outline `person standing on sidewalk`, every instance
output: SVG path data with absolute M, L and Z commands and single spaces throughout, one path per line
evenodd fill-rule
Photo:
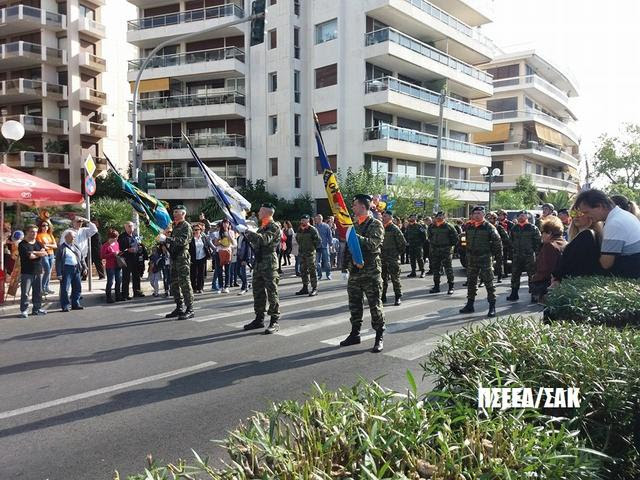
M 46 311 L 41 309 L 42 303 L 42 294 L 41 290 L 42 282 L 42 259 L 49 256 L 44 246 L 36 240 L 38 228 L 36 225 L 29 225 L 25 230 L 25 238 L 19 245 L 18 249 L 21 263 L 20 282 L 21 287 L 20 318 L 28 318 L 29 297 L 29 289 L 32 293 L 32 315 L 45 315 Z
M 448 283 L 448 289 L 447 294 L 452 295 L 454 291 L 454 277 L 452 265 L 453 250 L 458 241 L 458 235 L 454 227 L 446 221 L 444 212 L 440 211 L 435 216 L 435 220 L 428 228 L 428 234 L 430 242 L 431 254 L 431 261 L 430 265 L 433 274 L 434 286 L 428 293 L 440 293 L 440 283 L 441 269 L 444 268 Z
M 329 250 L 332 244 L 332 236 L 331 227 L 327 224 L 323 222 L 323 217 L 320 213 L 315 216 L 315 227 L 321 239 L 321 246 L 316 250 L 317 256 L 316 260 L 317 262 L 317 276 L 320 281 L 322 278 L 322 271 L 324 270 L 326 274 L 326 279 L 331 280 L 331 270 Z
M 42 276 L 42 295 L 53 294 L 56 293 L 49 288 L 52 269 L 54 268 L 55 258 L 54 253 L 58 246 L 54 236 L 53 236 L 51 224 L 47 221 L 43 221 L 40 225 L 36 240 L 45 247 L 48 255 L 42 258 L 43 275 Z
M 510 233 L 513 251 L 511 286 L 511 293 L 506 299 L 510 301 L 515 301 L 519 300 L 520 277 L 523 271 L 527 271 L 530 291 L 533 274 L 535 274 L 536 264 L 535 258 L 541 247 L 541 234 L 538 228 L 528 222 L 528 214 L 524 209 L 518 213 L 517 223 L 512 229 Z M 552 217 L 548 214 L 547 218 Z
M 90 245 L 92 261 L 100 280 L 105 278 L 105 273 L 103 265 L 101 259 L 100 255 L 102 243 L 100 234 L 99 230 L 95 234 L 90 237 Z M 100 228 L 99 220 L 94 220 L 94 223 L 98 229 Z M 88 265 L 88 256 L 85 261 L 86 261 Z
M 424 278 L 425 274 L 423 252 L 423 248 L 426 238 L 426 234 L 424 226 L 418 222 L 416 214 L 411 214 L 409 217 L 409 222 L 406 228 L 406 235 L 405 235 L 408 245 L 409 258 L 411 266 L 411 272 L 408 276 L 408 278 L 413 278 L 417 276 L 416 271 L 416 263 L 421 272 L 420 278 Z
M 299 228 L 296 234 L 296 241 L 298 244 L 298 256 L 300 264 L 300 270 L 303 288 L 294 295 L 302 295 L 317 296 L 317 287 L 316 254 L 321 245 L 321 241 L 320 236 L 316 228 L 310 224 L 310 216 L 306 214 L 302 215 Z M 311 282 L 311 291 L 307 288 Z
M 134 231 L 134 223 L 130 221 L 124 224 L 125 231 L 121 233 L 118 239 L 119 246 L 127 265 L 123 270 L 122 293 L 123 300 L 131 300 L 132 297 L 129 296 L 129 284 L 133 283 L 133 297 L 145 297 L 141 290 L 138 253 L 139 247 L 139 240 Z
M 100 252 L 100 258 L 105 261 L 106 274 L 107 280 L 105 294 L 106 292 L 106 303 L 112 303 L 122 300 L 121 290 L 122 268 L 119 267 L 117 257 L 120 253 L 118 238 L 119 233 L 115 230 L 111 230 L 108 235 L 108 239 L 103 245 Z M 112 288 L 115 282 L 115 300 L 112 295 Z
M 384 305 L 387 299 L 386 294 L 389 280 L 391 280 L 395 296 L 394 306 L 400 306 L 402 295 L 400 279 L 400 256 L 405 252 L 407 244 L 405 239 L 399 227 L 393 221 L 393 215 L 391 211 L 385 211 L 382 216 L 384 228 L 384 238 L 381 257 L 382 265 L 382 279 L 383 283 L 381 300 Z
M 60 301 L 62 312 L 68 312 L 71 310 L 81 310 L 85 308 L 79 303 L 82 291 L 82 286 L 81 277 L 87 270 L 85 259 L 80 249 L 75 243 L 76 236 L 78 235 L 75 230 L 68 230 L 64 235 L 62 244 L 60 244 L 56 254 L 56 267 L 59 279 L 61 277 L 60 294 Z M 71 296 L 69 299 L 69 288 L 71 288 Z

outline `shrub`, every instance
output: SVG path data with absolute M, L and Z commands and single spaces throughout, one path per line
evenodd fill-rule
M 478 386 L 489 387 L 509 386 L 516 387 L 580 387 L 580 409 L 546 410 L 547 415 L 561 415 L 568 418 L 568 428 L 578 428 L 588 441 L 589 447 L 619 458 L 613 468 L 612 478 L 640 479 L 640 452 L 634 444 L 634 430 L 638 429 L 640 397 L 640 334 L 634 329 L 619 329 L 566 322 L 548 325 L 531 318 L 510 317 L 484 327 L 468 327 L 446 337 L 443 343 L 439 344 L 422 366 L 426 375 L 435 375 L 435 388 L 464 400 L 470 405 L 477 405 Z
M 640 326 L 640 282 L 636 280 L 623 279 L 614 277 L 580 277 L 563 280 L 558 286 L 550 290 L 546 302 L 546 316 L 551 319 L 573 320 L 577 322 L 587 322 L 593 324 L 604 324 L 612 326 L 618 326 L 631 325 Z
M 99 230 L 102 240 L 106 241 L 108 229 L 115 229 L 121 233 L 124 229 L 124 223 L 132 220 L 132 216 L 134 211 L 128 201 L 103 197 L 91 202 L 91 213 L 92 219 L 97 219 L 101 222 Z M 141 218 L 140 225 L 140 232 L 144 245 L 148 248 L 155 243 L 155 235 Z

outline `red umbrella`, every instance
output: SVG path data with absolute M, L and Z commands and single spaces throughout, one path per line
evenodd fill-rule
M 79 193 L 21 171 L 14 169 L 3 164 L 0 164 L 0 202 L 16 202 L 30 206 L 49 206 L 66 204 L 79 203 L 83 201 L 83 195 Z

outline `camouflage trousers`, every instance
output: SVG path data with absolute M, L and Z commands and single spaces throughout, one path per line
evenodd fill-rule
M 363 317 L 363 305 L 364 297 L 366 297 L 368 302 L 371 315 L 371 322 L 374 330 L 384 329 L 384 316 L 381 299 L 382 287 L 382 279 L 380 274 L 362 274 L 350 275 L 348 282 L 347 289 L 350 315 L 350 321 L 353 327 L 361 328 Z
M 487 292 L 487 300 L 491 302 L 496 300 L 495 289 L 493 282 L 493 260 L 491 255 L 484 255 L 480 256 L 468 256 L 467 274 L 468 290 L 467 298 L 472 301 L 475 300 L 477 292 L 477 284 L 478 278 L 484 282 Z
M 316 252 L 314 251 L 307 254 L 300 254 L 299 256 L 301 277 L 303 286 L 307 287 L 310 282 L 313 289 L 317 288 L 317 280 L 316 257 Z
M 432 247 L 431 254 L 431 269 L 433 272 L 434 284 L 439 285 L 440 283 L 440 272 L 442 268 L 444 268 L 448 283 L 454 283 L 454 277 L 452 265 L 452 247 Z
M 418 268 L 421 272 L 424 271 L 424 266 L 423 249 L 422 245 L 410 246 L 412 245 L 408 246 L 408 250 L 411 268 L 411 272 L 414 273 L 416 272 L 416 262 Z
M 279 276 L 276 271 L 262 272 L 258 271 L 254 271 L 252 282 L 252 288 L 254 299 L 254 311 L 257 319 L 264 319 L 265 311 L 273 320 L 277 321 L 280 317 L 279 306 L 279 297 L 278 292 Z M 269 304 L 267 311 L 267 300 Z
M 400 279 L 400 265 L 398 257 L 389 256 L 385 257 L 383 253 L 382 260 L 382 283 L 383 281 L 382 290 L 383 294 L 386 295 L 389 279 L 392 283 L 395 296 L 399 298 L 402 295 Z
M 512 269 L 511 288 L 517 290 L 520 288 L 520 278 L 522 273 L 526 271 L 529 279 L 529 285 L 531 285 L 531 280 L 535 272 L 535 257 L 533 254 L 527 255 L 519 255 L 514 252 L 512 263 Z
M 186 259 L 178 258 L 171 260 L 170 271 L 170 276 L 171 280 L 170 287 L 170 291 L 176 303 L 176 305 L 181 307 L 183 303 L 187 310 L 191 310 L 193 307 L 193 301 L 194 297 L 192 287 L 190 280 L 190 264 Z

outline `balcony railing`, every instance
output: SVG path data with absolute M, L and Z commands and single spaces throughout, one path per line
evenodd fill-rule
M 102 58 L 88 51 L 84 51 L 80 58 L 80 65 L 95 69 L 102 71 L 106 71 L 106 59 Z
M 1 21 L 4 24 L 13 22 L 27 18 L 35 22 L 45 26 L 59 28 L 66 28 L 66 16 L 64 15 L 49 11 L 44 10 L 26 5 L 14 5 L 2 9 L 0 13 Z
M 445 188 L 451 190 L 481 192 L 489 192 L 489 186 L 487 182 L 466 180 L 462 179 L 442 178 L 440 180 L 440 185 Z M 435 177 L 430 176 L 412 175 L 390 172 L 388 172 L 386 178 L 387 185 L 396 185 L 404 179 L 416 180 L 427 184 L 434 185 L 436 181 Z
M 173 13 L 142 18 L 134 20 L 128 22 L 128 31 L 141 30 L 176 25 L 232 16 L 240 18 L 244 17 L 244 10 L 237 5 L 230 3 L 224 5 Z
M 92 121 L 85 117 L 82 120 L 82 127 L 81 134 L 86 135 L 97 137 L 105 137 L 107 134 L 107 127 L 105 124 L 99 123 Z M 104 120 L 100 116 L 94 116 L 93 119 L 97 119 Z
M 61 154 L 42 152 L 21 151 L 2 155 L 6 165 L 24 168 L 42 168 L 65 169 L 69 168 L 68 154 Z
M 562 178 L 544 175 L 528 173 L 523 173 L 521 174 L 516 174 L 502 175 L 499 177 L 493 179 L 494 183 L 509 183 L 507 184 L 515 183 L 517 179 L 523 175 L 530 176 L 534 184 L 550 186 L 565 189 L 573 189 L 577 190 L 578 186 L 575 181 L 567 180 Z
M 149 63 L 146 68 L 158 68 L 171 67 L 191 64 L 225 60 L 230 59 L 237 59 L 244 63 L 245 54 L 243 49 L 236 47 L 227 47 L 215 49 L 198 51 L 159 56 L 154 56 Z M 128 62 L 129 67 L 129 71 L 134 71 L 140 68 L 145 59 L 137 59 Z
M 437 136 L 418 131 L 385 124 L 377 127 L 366 128 L 364 132 L 364 141 L 370 140 L 387 139 L 402 141 L 437 148 Z M 491 152 L 490 148 L 484 146 L 447 138 L 442 138 L 442 148 L 448 150 L 490 157 Z
M 365 93 L 371 93 L 383 90 L 388 90 L 403 94 L 439 106 L 440 94 L 422 87 L 417 86 L 393 77 L 387 76 L 371 80 L 365 82 Z M 445 100 L 445 108 L 449 109 L 490 121 L 492 120 L 492 112 L 454 98 L 447 96 Z
M 158 177 L 155 179 L 156 189 L 209 189 L 206 181 L 204 177 L 200 176 L 201 177 Z M 220 175 L 232 188 L 243 187 L 246 185 L 246 177 L 228 177 Z
M 39 96 L 47 96 L 56 97 L 60 99 L 66 99 L 67 87 L 63 85 L 53 84 L 36 80 L 24 78 L 19 78 L 17 79 L 5 80 L 0 83 L 0 92 L 2 95 L 19 94 L 29 94 Z
M 527 75 L 525 76 L 513 77 L 501 79 L 497 79 L 493 81 L 494 88 L 497 88 L 509 86 L 529 86 L 533 85 L 554 95 L 562 98 L 566 102 L 568 101 L 568 97 L 567 93 L 563 91 L 538 75 Z
M 492 144 L 486 145 L 491 148 L 492 152 L 496 152 L 520 150 L 536 150 L 547 153 L 554 156 L 562 158 L 565 161 L 575 164 L 579 163 L 579 159 L 563 150 L 544 145 L 534 141 L 530 141 L 526 142 L 516 142 Z
M 499 112 L 493 112 L 493 120 L 500 120 L 509 119 L 525 121 L 530 119 L 544 121 L 551 123 L 555 127 L 565 132 L 573 139 L 578 139 L 577 134 L 572 129 L 570 125 L 556 118 L 534 109 L 527 108 L 524 110 L 515 110 Z
M 67 126 L 67 122 L 64 120 L 28 115 L 13 115 L 11 116 L 6 116 L 0 117 L 0 123 L 4 124 L 6 121 L 13 120 L 21 123 L 27 132 L 43 133 L 68 134 Z
M 451 68 L 459 72 L 488 84 L 492 84 L 492 76 L 485 72 L 455 58 L 450 56 L 443 52 L 390 27 L 386 27 L 365 34 L 365 45 L 368 46 L 389 41 L 409 49 L 412 51 Z
M 165 97 L 158 97 L 140 100 L 138 106 L 140 111 L 152 110 L 214 105 L 233 104 L 245 105 L 245 95 L 237 91 L 229 91 L 202 95 L 203 94 L 195 94 Z
M 48 61 L 59 60 L 61 64 L 66 64 L 66 51 L 50 47 L 43 47 L 42 45 L 23 41 L 17 41 L 0 45 L 1 47 L 2 58 L 21 56 L 26 56 L 43 61 Z
M 79 30 L 91 33 L 100 37 L 104 38 L 106 35 L 106 26 L 99 22 L 93 20 L 93 19 L 86 17 L 81 17 L 79 25 Z
M 245 148 L 245 136 L 234 134 L 211 134 L 209 135 L 190 135 L 188 136 L 194 148 L 208 148 L 212 147 L 216 148 L 233 147 Z M 141 140 L 144 151 L 145 150 L 187 149 L 187 144 L 182 137 L 172 137 L 161 137 L 145 138 Z

